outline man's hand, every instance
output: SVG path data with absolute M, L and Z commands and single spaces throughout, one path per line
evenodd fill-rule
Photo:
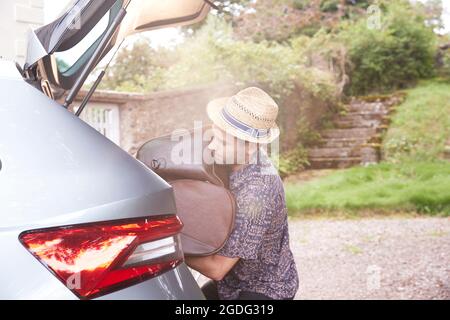
M 213 280 L 218 281 L 222 280 L 225 276 L 239 260 L 239 258 L 231 258 L 218 255 L 210 255 L 212 256 L 200 257 L 185 257 L 185 261 L 188 266 L 196 270 L 201 273 L 205 276 Z

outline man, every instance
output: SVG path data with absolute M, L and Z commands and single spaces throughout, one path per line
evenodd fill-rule
M 208 115 L 213 123 L 213 138 L 208 148 L 212 150 L 215 162 L 230 165 L 230 190 L 235 197 L 237 207 L 235 225 L 231 234 L 225 245 L 217 254 L 205 257 L 186 257 L 186 264 L 211 279 L 202 289 L 207 299 L 293 299 L 298 289 L 298 274 L 289 243 L 287 212 L 283 184 L 277 172 L 260 145 L 270 143 L 279 136 L 279 130 L 275 123 L 278 112 L 278 106 L 268 94 L 256 87 L 250 87 L 229 98 L 221 98 L 211 101 L 207 108 Z

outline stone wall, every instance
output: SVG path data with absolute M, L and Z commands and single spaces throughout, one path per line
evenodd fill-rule
M 152 93 L 146 95 L 99 91 L 95 93 L 91 100 L 92 105 L 98 106 L 102 104 L 119 106 L 120 146 L 129 153 L 134 154 L 141 145 L 150 139 L 163 135 L 169 134 L 176 129 L 193 129 L 195 121 L 200 121 L 204 124 L 210 123 L 206 113 L 206 106 L 209 101 L 215 98 L 232 95 L 239 91 L 240 87 L 227 84 L 216 84 L 214 85 Z M 318 124 L 321 116 L 326 111 L 326 105 L 308 94 L 303 88 L 298 87 L 280 108 L 279 125 L 282 129 L 281 146 L 284 150 L 294 147 L 298 138 L 297 133 L 298 129 L 297 124 L 298 119 L 302 116 L 314 127 Z M 78 103 L 83 97 L 85 92 L 81 92 L 78 98 Z
M 206 108 L 208 101 L 219 97 L 228 96 L 234 94 L 238 89 L 233 86 L 219 86 L 221 85 L 182 90 L 178 90 L 156 93 L 148 96 L 145 100 L 129 102 L 120 109 L 120 124 L 122 139 L 122 144 L 126 150 L 132 153 L 138 149 L 142 144 L 152 138 L 171 133 L 177 129 L 193 129 L 195 121 L 202 121 L 205 125 L 210 123 L 206 113 Z
M 300 85 L 297 85 L 289 97 L 285 101 L 280 111 L 278 121 L 282 130 L 281 135 L 281 150 L 288 150 L 295 147 L 300 137 L 298 132 L 300 119 L 303 118 L 310 127 L 316 129 L 319 125 L 322 118 L 328 108 L 327 103 L 313 96 Z
M 102 91 L 97 91 L 90 101 L 96 105 L 103 104 L 106 106 L 109 104 L 119 105 L 120 115 L 120 146 L 129 153 L 134 154 L 141 145 L 150 139 L 163 135 L 170 134 L 173 130 L 180 129 L 193 129 L 195 121 L 201 121 L 205 124 L 209 124 L 210 122 L 206 114 L 206 106 L 209 101 L 215 98 L 232 95 L 240 89 L 236 86 L 225 84 L 218 84 L 211 86 L 204 86 L 192 88 L 166 91 L 147 94 L 132 94 Z M 83 90 L 77 98 L 78 103 L 83 98 L 86 92 Z

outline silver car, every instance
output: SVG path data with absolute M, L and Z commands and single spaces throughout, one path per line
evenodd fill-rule
M 0 257 L 0 299 L 204 299 L 202 292 L 183 260 L 179 234 L 182 224 L 177 216 L 172 189 L 167 183 L 142 164 L 77 117 L 104 74 L 100 74 L 76 114 L 69 111 L 74 98 L 88 77 L 101 60 L 130 34 L 168 26 L 185 25 L 203 20 L 210 10 L 210 2 L 202 0 L 79 0 L 73 2 L 59 19 L 30 33 L 25 66 L 17 66 L 10 62 L 0 62 Z M 62 63 L 61 56 L 82 43 L 88 43 L 87 50 L 80 52 L 75 61 Z

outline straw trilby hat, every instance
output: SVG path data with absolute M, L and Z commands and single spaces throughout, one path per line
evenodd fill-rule
M 266 92 L 259 88 L 255 87 L 249 87 L 239 92 L 234 96 L 215 99 L 208 103 L 207 110 L 208 116 L 214 124 L 226 132 L 240 139 L 251 142 L 258 143 L 269 143 L 278 137 L 280 132 L 278 127 L 275 122 L 278 114 L 278 105 Z

